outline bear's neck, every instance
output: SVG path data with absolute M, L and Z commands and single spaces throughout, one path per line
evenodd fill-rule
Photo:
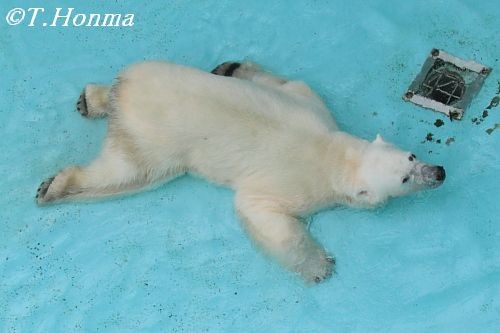
M 331 186 L 337 200 L 340 203 L 357 206 L 357 191 L 359 191 L 359 187 L 358 170 L 361 164 L 361 160 L 365 150 L 369 144 L 369 142 L 341 131 L 332 133 L 329 138 L 327 153 L 325 154 L 324 165 L 331 184 Z

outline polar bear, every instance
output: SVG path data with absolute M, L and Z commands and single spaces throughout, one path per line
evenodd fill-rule
M 243 226 L 257 245 L 283 265 L 307 281 L 320 283 L 332 274 L 334 259 L 311 236 L 300 219 L 314 212 L 338 204 L 359 207 L 371 207 L 381 204 L 389 198 L 422 189 L 438 187 L 446 178 L 443 167 L 421 163 L 413 154 L 401 150 L 386 142 L 379 136 L 372 142 L 355 137 L 339 130 L 324 102 L 304 82 L 283 79 L 263 70 L 254 63 L 226 62 L 216 67 L 211 73 L 167 62 L 143 62 L 130 67 L 120 74 L 113 86 L 87 85 L 77 103 L 77 109 L 85 118 L 109 117 L 108 133 L 100 156 L 87 166 L 69 166 L 41 184 L 35 198 L 39 205 L 62 201 L 103 197 L 136 191 L 158 182 L 163 182 L 187 173 L 196 174 L 213 182 L 229 186 L 235 191 L 235 206 Z

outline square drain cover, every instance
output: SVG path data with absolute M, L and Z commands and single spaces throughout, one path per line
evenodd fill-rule
M 414 80 L 403 97 L 404 100 L 409 101 L 417 105 L 443 113 L 454 119 L 461 119 L 466 108 L 480 89 L 485 79 L 492 69 L 472 61 L 466 61 L 455 57 L 441 50 L 433 49 L 424 64 L 420 72 Z

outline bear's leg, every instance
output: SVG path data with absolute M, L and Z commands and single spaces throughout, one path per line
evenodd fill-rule
M 297 273 L 304 279 L 309 282 L 321 282 L 331 276 L 334 263 L 334 259 L 328 255 L 325 251 L 310 235 L 303 224 L 297 219 L 285 213 L 281 213 L 279 208 L 271 202 L 264 202 L 259 199 L 255 199 L 251 196 L 245 196 L 237 193 L 236 205 L 238 213 L 243 221 L 245 228 L 255 242 L 269 254 L 289 269 Z
M 150 168 L 142 167 L 133 161 L 128 154 L 121 150 L 108 140 L 100 156 L 86 167 L 72 166 L 65 168 L 56 175 L 42 182 L 36 194 L 36 200 L 39 205 L 60 201 L 68 201 L 76 199 L 89 199 L 117 195 L 123 193 L 136 191 L 154 183 L 159 180 L 164 180 L 167 178 L 174 178 L 185 171 L 180 167 L 173 167 L 168 170 L 161 170 L 157 171 Z
M 302 81 L 288 80 L 265 71 L 257 64 L 250 62 L 238 63 L 240 62 L 223 62 L 210 72 L 214 74 L 224 76 L 229 76 L 251 81 L 267 86 L 279 89 L 283 91 L 291 94 L 313 99 L 322 102 L 318 95 L 313 92 L 309 86 Z
M 79 113 L 83 116 L 90 118 L 96 118 L 105 117 L 110 110 L 110 95 L 111 87 L 102 85 L 91 84 L 87 84 L 83 90 L 76 104 L 76 108 Z

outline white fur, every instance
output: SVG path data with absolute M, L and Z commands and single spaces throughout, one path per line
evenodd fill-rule
M 329 111 L 319 97 L 303 82 L 281 79 L 263 71 L 255 64 L 244 64 L 230 77 L 214 75 L 195 69 L 163 62 L 147 62 L 132 66 L 122 73 L 112 88 L 90 85 L 85 90 L 90 116 L 109 115 L 109 133 L 101 156 L 86 168 L 72 167 L 62 171 L 52 182 L 44 182 L 46 193 L 37 198 L 40 204 L 52 201 L 77 198 L 89 198 L 136 190 L 154 182 L 161 181 L 189 172 L 197 174 L 216 183 L 228 185 L 236 191 L 236 207 L 246 229 L 257 244 L 283 264 L 309 281 L 319 281 L 329 276 L 333 265 L 325 250 L 312 239 L 298 218 L 338 203 L 356 206 L 371 206 L 384 201 L 390 196 L 406 193 L 411 189 L 401 184 L 401 178 L 411 170 L 412 164 L 407 161 L 408 153 L 400 151 L 378 138 L 372 143 L 338 131 Z

